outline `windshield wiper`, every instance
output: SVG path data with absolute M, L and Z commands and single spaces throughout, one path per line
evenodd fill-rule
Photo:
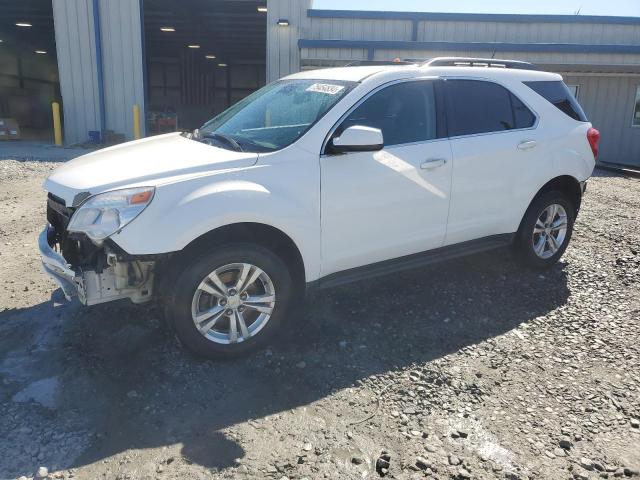
M 211 138 L 221 140 L 225 143 L 231 146 L 234 150 L 242 152 L 244 150 L 241 146 L 236 140 L 231 137 L 227 135 L 215 132 L 207 133 L 204 134 L 200 133 L 200 136 L 204 138 Z

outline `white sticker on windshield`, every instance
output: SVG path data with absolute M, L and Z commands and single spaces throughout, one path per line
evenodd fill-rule
M 307 88 L 306 91 L 316 92 L 334 95 L 338 93 L 345 88 L 344 86 L 338 85 L 318 83 L 314 83 L 314 84 Z

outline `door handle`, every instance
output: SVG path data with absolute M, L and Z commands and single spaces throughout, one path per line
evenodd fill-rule
M 533 140 L 523 140 L 525 141 L 521 141 L 518 145 L 518 149 L 523 150 L 527 150 L 533 148 L 537 146 L 537 142 Z
M 434 169 L 442 166 L 446 164 L 447 160 L 444 158 L 432 158 L 425 160 L 420 166 L 421 169 L 428 170 Z

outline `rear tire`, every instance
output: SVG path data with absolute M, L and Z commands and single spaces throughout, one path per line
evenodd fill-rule
M 575 207 L 568 196 L 560 191 L 551 191 L 542 194 L 534 200 L 525 214 L 520 228 L 517 233 L 515 245 L 521 259 L 528 267 L 538 270 L 543 270 L 551 267 L 558 261 L 565 251 L 571 238 L 576 214 Z
M 269 250 L 254 244 L 236 244 L 218 247 L 214 251 L 193 255 L 165 273 L 175 280 L 173 290 L 166 297 L 166 311 L 180 341 L 190 351 L 198 356 L 217 359 L 232 358 L 248 354 L 264 346 L 283 324 L 295 296 L 290 272 L 282 259 Z

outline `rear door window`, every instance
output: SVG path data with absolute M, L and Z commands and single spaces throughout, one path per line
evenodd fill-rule
M 532 111 L 508 90 L 504 87 L 490 81 L 449 79 L 445 82 L 448 106 L 447 113 L 449 132 L 450 137 L 505 131 L 521 128 L 529 128 L 535 124 L 535 116 Z
M 551 103 L 568 116 L 578 121 L 587 122 L 587 118 L 582 108 L 579 104 L 570 90 L 563 81 L 531 81 L 523 83 Z

